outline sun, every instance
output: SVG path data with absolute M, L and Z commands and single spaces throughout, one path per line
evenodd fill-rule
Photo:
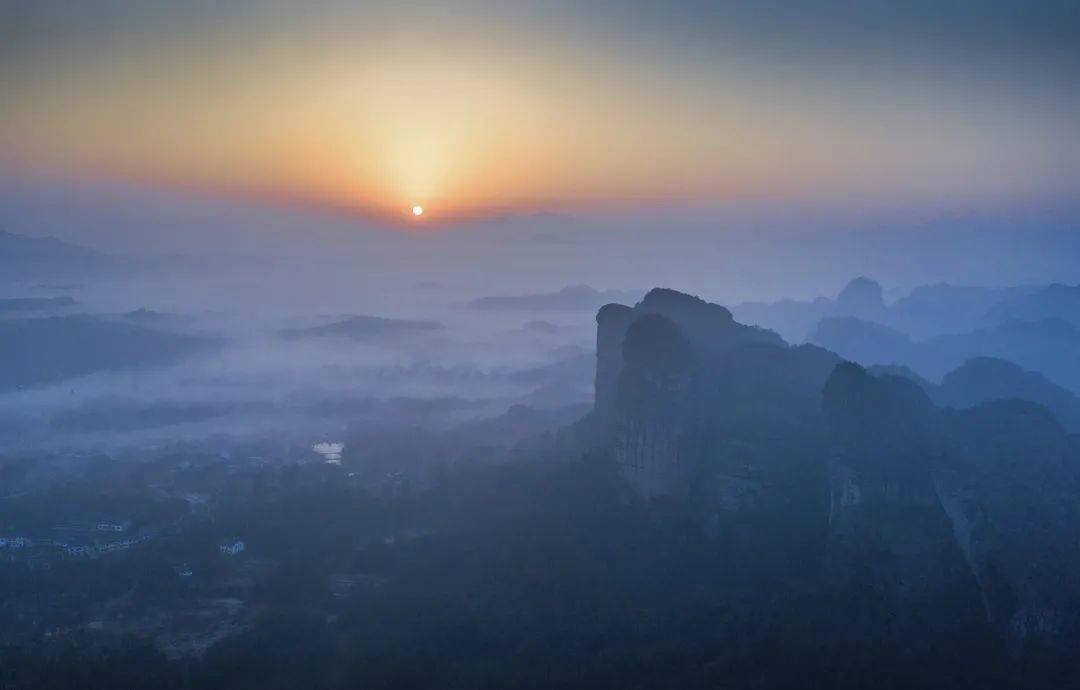
M 411 208 L 413 216 L 421 216 L 424 212 L 423 206 L 416 205 Z

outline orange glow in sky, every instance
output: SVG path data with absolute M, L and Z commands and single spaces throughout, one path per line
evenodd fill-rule
M 853 200 L 1023 195 L 1047 180 L 1071 179 L 1061 172 L 1080 160 L 1070 118 L 1030 117 L 1004 94 L 973 94 L 950 82 L 900 80 L 882 89 L 887 74 L 841 78 L 822 67 L 792 79 L 790 66 L 773 67 L 759 58 L 722 59 L 626 39 L 530 32 L 527 23 L 473 20 L 461 26 L 416 28 L 378 14 L 351 22 L 329 18 L 304 33 L 294 24 L 265 26 L 255 21 L 194 34 L 133 35 L 84 49 L 34 53 L 0 85 L 0 157 L 127 178 L 177 183 L 239 193 L 326 204 L 395 218 L 421 198 L 446 218 L 656 200 L 803 199 L 823 196 Z

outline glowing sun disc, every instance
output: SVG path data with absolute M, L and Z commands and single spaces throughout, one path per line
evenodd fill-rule
M 416 205 L 411 208 L 413 216 L 421 216 L 424 212 L 423 206 Z

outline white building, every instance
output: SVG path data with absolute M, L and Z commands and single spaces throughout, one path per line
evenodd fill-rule
M 219 551 L 224 554 L 234 556 L 244 551 L 245 549 L 245 542 L 239 539 L 230 539 L 223 542 L 219 545 Z

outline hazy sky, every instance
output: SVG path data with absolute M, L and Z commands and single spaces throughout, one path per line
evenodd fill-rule
M 1080 4 L 1074 0 L 738 2 L 508 2 L 212 0 L 0 0 L 0 155 L 6 168 L 50 168 L 250 195 L 310 201 L 402 217 L 414 203 L 426 206 L 428 222 L 460 216 L 692 201 L 876 203 L 1052 203 L 1080 198 Z

